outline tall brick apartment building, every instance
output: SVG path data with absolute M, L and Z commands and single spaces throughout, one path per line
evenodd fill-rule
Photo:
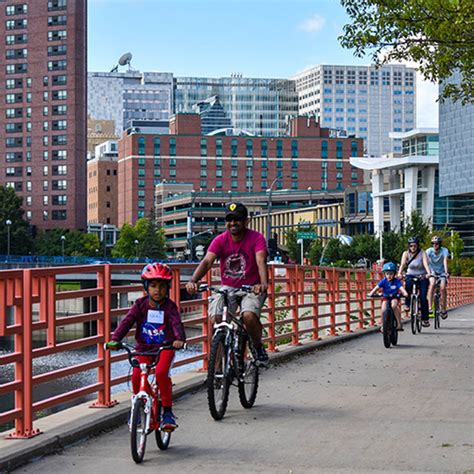
M 0 129 L 0 184 L 11 186 L 23 200 L 26 217 L 33 225 L 43 229 L 62 228 L 86 229 L 86 41 L 87 0 L 5 0 L 0 2 L 1 35 L 0 42 L 0 54 L 2 65 L 0 69 L 0 113 L 2 125 Z
M 170 135 L 138 134 L 124 134 L 119 142 L 118 171 L 118 225 L 135 222 L 138 218 L 147 216 L 154 207 L 154 186 L 161 182 L 191 182 L 196 190 L 243 192 L 264 192 L 276 178 L 281 178 L 276 184 L 275 189 L 311 189 L 315 199 L 318 192 L 341 192 L 348 186 L 362 182 L 362 172 L 350 166 L 349 157 L 363 155 L 363 139 L 337 137 L 330 129 L 321 128 L 317 121 L 304 117 L 296 117 L 289 123 L 289 136 L 274 138 L 249 136 L 201 135 L 200 117 L 196 114 L 178 114 L 170 119 Z

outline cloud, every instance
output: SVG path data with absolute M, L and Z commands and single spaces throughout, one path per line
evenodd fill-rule
M 324 27 L 325 23 L 325 18 L 317 14 L 315 14 L 305 20 L 299 25 L 299 29 L 309 33 L 315 33 L 319 31 Z

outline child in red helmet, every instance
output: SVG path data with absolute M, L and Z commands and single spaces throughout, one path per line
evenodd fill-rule
M 172 271 L 167 265 L 159 263 L 148 264 L 143 270 L 141 277 L 147 296 L 138 299 L 113 333 L 111 342 L 106 345 L 111 349 L 116 349 L 120 348 L 120 342 L 135 324 L 136 330 L 135 336 L 137 352 L 154 352 L 165 343 L 170 344 L 176 349 L 182 348 L 185 341 L 185 334 L 179 311 L 176 305 L 168 296 L 172 278 Z M 160 390 L 163 409 L 163 420 L 160 428 L 165 431 L 173 431 L 177 426 L 175 417 L 172 411 L 172 382 L 169 374 L 174 357 L 174 351 L 170 349 L 161 351 L 159 361 L 156 367 L 156 380 Z M 134 367 L 132 375 L 132 387 L 135 394 L 139 392 L 140 372 L 139 367 Z M 151 362 L 151 356 L 138 356 L 137 359 L 141 362 Z

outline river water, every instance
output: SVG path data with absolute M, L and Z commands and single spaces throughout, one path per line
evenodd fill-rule
M 38 401 L 92 384 L 97 381 L 97 369 L 81 372 L 81 373 L 65 377 L 35 386 L 33 392 L 33 400 Z M 94 360 L 97 356 L 97 348 L 91 347 L 33 359 L 33 373 L 36 375 Z M 51 409 L 38 413 L 37 418 L 97 398 L 95 393 L 70 402 L 61 404 Z M 130 365 L 127 359 L 112 364 L 111 373 L 113 378 L 130 373 Z M 0 385 L 14 380 L 14 367 L 12 363 L 1 367 L 0 376 Z M 0 395 L 0 413 L 10 410 L 14 407 L 14 394 Z M 201 367 L 202 361 L 171 369 L 173 374 Z M 176 351 L 176 360 L 180 360 L 200 353 L 192 348 L 184 351 Z M 112 393 L 130 390 L 128 383 L 112 386 Z M 0 425 L 0 431 L 11 429 L 12 424 Z M 8 353 L 0 349 L 0 356 Z

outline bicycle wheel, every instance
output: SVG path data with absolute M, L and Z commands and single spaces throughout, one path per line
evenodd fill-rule
M 241 373 L 239 374 L 238 385 L 239 396 L 241 404 L 244 408 L 251 408 L 254 404 L 257 396 L 259 377 L 259 369 L 255 362 L 254 356 L 255 352 L 252 344 L 247 335 L 241 337 L 239 352 L 239 366 Z
M 396 346 L 398 342 L 398 337 L 397 322 L 394 314 L 392 310 L 391 312 L 391 338 L 391 342 L 393 346 Z
M 439 329 L 440 327 L 440 314 L 439 299 L 439 295 L 435 295 L 434 315 L 434 327 L 435 329 Z
M 416 323 L 418 312 L 418 299 L 416 295 L 412 295 L 411 298 L 410 305 L 410 309 L 411 329 L 413 334 L 415 335 L 417 331 L 417 321 Z
M 146 427 L 147 415 L 145 411 L 145 400 L 136 397 L 133 408 L 133 414 L 131 426 L 131 451 L 133 460 L 137 463 L 141 463 L 145 454 L 146 442 L 146 438 L 147 434 L 145 430 Z
M 168 448 L 171 438 L 171 432 L 165 432 L 160 429 L 160 425 L 162 416 L 161 400 L 158 405 L 157 422 L 157 427 L 155 431 L 155 436 L 157 445 L 160 450 L 165 450 Z
M 227 360 L 226 333 L 223 331 L 217 331 L 213 337 L 209 362 L 207 381 L 208 404 L 211 415 L 215 420 L 219 420 L 223 418 L 226 410 L 228 401 L 230 384 Z
M 416 328 L 419 334 L 422 330 L 422 325 L 421 310 L 419 307 L 418 310 L 416 317 Z
M 389 348 L 391 344 L 391 335 L 392 329 L 391 318 L 392 320 L 391 311 L 388 309 L 384 311 L 383 316 L 383 341 L 385 348 Z

